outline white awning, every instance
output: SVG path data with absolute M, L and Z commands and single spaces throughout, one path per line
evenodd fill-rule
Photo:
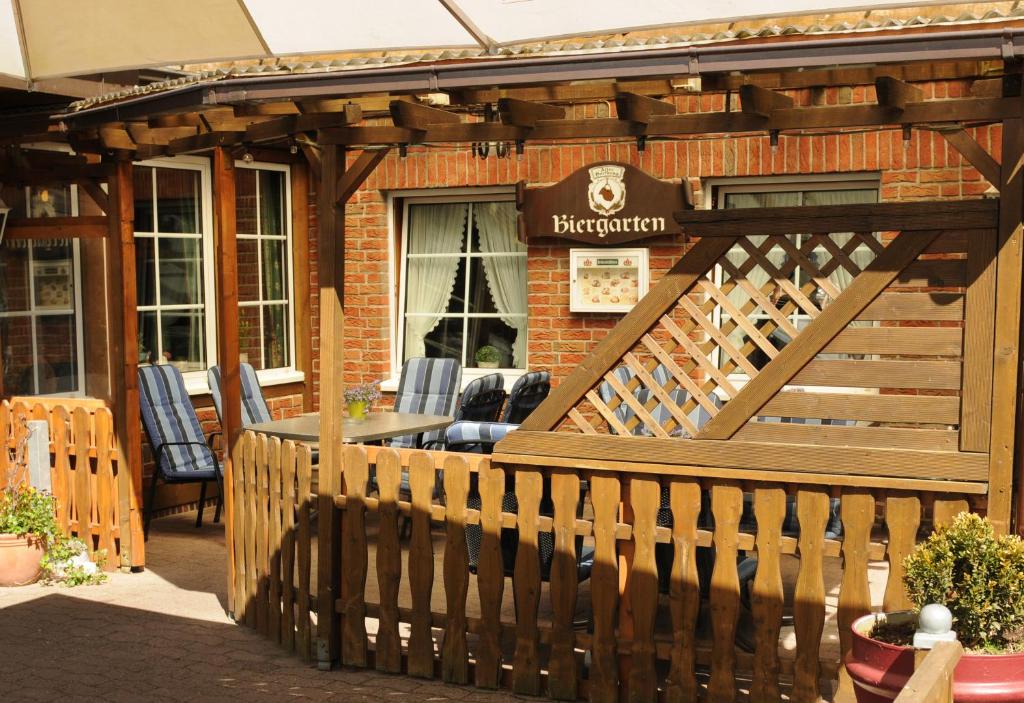
M 826 14 L 831 12 L 943 4 L 938 0 L 903 2 L 888 0 L 785 0 L 767 5 L 761 0 L 719 0 L 715 2 L 688 2 L 681 0 L 374 0 L 173 0 L 0 0 L 0 73 L 29 81 L 134 68 L 311 54 L 511 45 L 562 37 L 613 34 L 640 29 L 777 16 Z

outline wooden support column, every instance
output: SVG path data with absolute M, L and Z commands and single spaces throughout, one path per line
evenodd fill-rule
M 133 175 L 131 161 L 120 160 L 110 164 L 108 198 L 110 205 L 108 212 L 107 260 L 109 292 L 107 306 L 110 352 L 110 386 L 119 461 L 118 490 L 122 568 L 143 567 L 145 562 L 141 515 L 142 499 L 142 475 L 141 422 L 137 376 L 138 348 L 138 331 L 134 221 Z
M 343 201 L 339 204 L 337 187 L 345 168 L 345 151 L 343 147 L 327 146 L 321 152 L 321 175 L 317 190 L 318 194 L 320 318 L 320 460 L 318 484 L 319 534 L 318 543 L 318 664 L 321 669 L 328 669 L 340 656 L 340 622 L 334 604 L 340 595 L 340 518 L 332 497 L 341 493 L 342 481 L 344 317 L 343 302 L 345 218 Z
M 293 273 L 295 306 L 295 352 L 297 368 L 305 374 L 303 389 L 303 412 L 313 412 L 313 381 L 312 346 L 309 250 L 309 208 L 310 166 L 305 162 L 292 164 L 291 175 L 292 242 L 294 267 Z
M 1016 420 L 1022 271 L 1022 221 L 1024 214 L 1024 118 L 1018 116 L 1004 120 L 1002 124 L 1002 144 L 999 229 L 998 236 L 993 374 L 992 414 L 989 473 L 988 515 L 998 533 L 1005 534 L 1010 529 L 1013 474 L 1017 432 Z
M 234 478 L 233 451 L 241 431 L 241 389 L 240 385 L 238 281 L 236 222 L 236 185 L 234 160 L 227 148 L 219 147 L 213 150 L 213 190 L 215 221 L 215 264 L 217 309 L 218 363 L 221 373 L 223 464 L 223 501 L 226 530 L 225 539 L 228 553 L 227 566 L 228 611 L 234 613 L 234 497 Z

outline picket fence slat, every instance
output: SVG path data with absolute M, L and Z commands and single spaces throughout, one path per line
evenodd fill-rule
M 481 545 L 477 571 L 477 580 L 482 624 L 475 672 L 477 688 L 496 688 L 500 685 L 501 661 L 501 605 L 505 580 L 503 558 L 501 548 L 501 523 L 502 501 L 505 490 L 505 472 L 499 467 L 492 466 L 489 462 L 482 462 L 478 470 L 478 488 L 481 499 Z
M 797 577 L 794 610 L 794 623 L 796 638 L 796 651 L 795 670 L 792 697 L 797 703 L 815 703 L 819 697 L 819 649 L 825 618 L 825 591 L 822 570 L 824 533 L 828 520 L 830 506 L 828 493 L 819 487 L 798 490 L 796 506 L 800 530 L 799 542 L 800 564 Z
M 781 486 L 768 485 L 754 489 L 754 512 L 757 525 L 757 541 L 756 546 L 757 570 L 751 595 L 752 616 L 755 622 L 754 642 L 755 646 L 751 696 L 752 700 L 780 701 L 778 641 L 781 629 L 783 612 L 783 585 L 780 560 L 781 550 L 782 529 L 786 511 L 786 493 Z
M 360 446 L 346 445 L 343 455 L 345 492 L 351 504 L 343 516 L 342 541 L 342 557 L 346 565 L 342 570 L 341 611 L 343 619 L 342 636 L 342 661 L 346 666 L 366 667 L 368 643 L 365 619 L 366 611 L 364 598 L 368 563 L 364 498 L 369 475 L 365 450 Z
M 743 504 L 742 489 L 736 484 L 719 484 L 712 487 L 711 496 L 715 527 L 714 532 L 715 562 L 712 574 L 710 601 L 713 634 L 711 678 L 708 689 L 709 699 L 715 703 L 734 701 L 736 696 L 734 675 L 735 663 L 735 637 L 739 613 L 739 601 L 740 587 L 737 569 L 738 544 L 737 539 Z
M 462 685 L 468 682 L 468 654 L 466 608 L 469 581 L 468 560 L 465 531 L 465 518 L 469 486 L 469 468 L 464 458 L 453 456 L 447 459 L 444 466 L 445 514 L 445 547 L 443 565 L 443 581 L 446 595 L 447 621 L 444 633 L 441 655 L 443 681 Z
M 382 671 L 398 674 L 401 670 L 401 645 L 398 606 L 399 590 L 402 571 L 400 536 L 400 518 L 398 508 L 402 469 L 399 455 L 393 450 L 384 450 L 378 456 L 376 466 L 380 499 L 379 516 L 379 532 L 376 561 L 380 594 L 380 612 L 376 651 L 376 668 Z
M 519 540 L 515 563 L 513 586 L 517 620 L 513 670 L 513 689 L 516 693 L 528 695 L 539 695 L 541 691 L 541 668 L 537 622 L 540 598 L 541 580 L 539 565 L 539 548 L 538 521 L 540 504 L 543 488 L 543 478 L 539 471 L 525 467 L 516 467 L 515 491 L 518 504 L 518 522 Z
M 580 489 L 580 479 L 574 472 L 559 470 L 552 473 L 551 480 L 554 515 L 554 555 L 551 569 L 550 592 L 553 613 L 551 649 L 549 668 L 549 694 L 553 699 L 574 701 L 577 697 L 577 661 L 574 649 L 573 624 L 577 601 L 578 575 L 575 525 Z
M 433 545 L 431 540 L 430 511 L 432 493 L 434 489 L 434 469 L 432 460 L 426 454 L 415 454 L 410 461 L 409 474 L 413 505 L 409 562 L 409 576 L 414 616 L 411 620 L 407 670 L 411 676 L 434 678 L 434 645 L 431 627 L 431 594 L 433 589 L 434 571 Z

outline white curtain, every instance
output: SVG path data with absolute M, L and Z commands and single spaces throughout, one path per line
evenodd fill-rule
M 805 206 L 841 205 L 859 203 L 870 203 L 877 202 L 877 195 L 875 190 L 861 189 L 863 190 L 837 190 L 808 192 L 805 196 Z M 874 252 L 865 245 L 859 245 L 849 257 L 854 264 L 862 270 L 874 259 Z M 830 282 L 834 284 L 841 292 L 853 281 L 853 274 L 840 265 L 828 277 Z M 841 248 L 847 245 L 854 235 L 850 233 L 838 234 L 834 233 L 829 236 L 833 242 Z
M 430 313 L 425 315 L 406 315 L 405 359 L 426 356 L 425 338 L 436 326 L 447 309 L 457 275 L 466 224 L 467 204 L 438 204 L 434 205 L 418 205 L 410 208 L 407 250 L 409 256 L 406 289 L 406 313 Z
M 527 345 L 527 283 L 526 258 L 522 256 L 484 256 L 483 263 L 489 289 L 498 312 L 503 322 L 518 332 L 513 346 L 513 360 L 516 368 L 525 368 Z M 474 204 L 473 212 L 479 235 L 481 253 L 489 254 L 501 254 L 525 252 L 525 246 L 516 239 L 516 216 L 513 202 L 486 202 Z

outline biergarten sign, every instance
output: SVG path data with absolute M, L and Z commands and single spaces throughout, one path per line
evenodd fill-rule
M 519 238 L 524 242 L 535 239 L 553 237 L 602 246 L 612 246 L 667 234 L 678 234 L 680 230 L 673 217 L 674 212 L 692 208 L 692 196 L 686 182 L 676 183 L 660 180 L 629 164 L 614 162 L 599 162 L 576 170 L 560 182 L 548 187 L 526 188 L 522 182 L 517 189 L 517 198 Z

